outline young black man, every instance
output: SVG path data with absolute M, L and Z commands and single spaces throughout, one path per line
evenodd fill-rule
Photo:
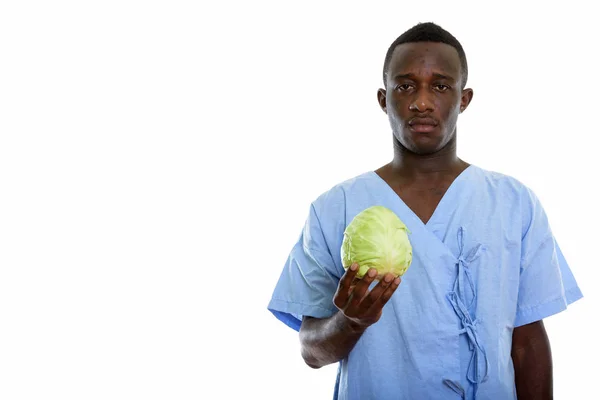
M 457 157 L 457 118 L 471 103 L 474 91 L 466 87 L 468 71 L 465 53 L 457 38 L 434 23 L 422 23 L 411 28 L 392 43 L 385 58 L 383 72 L 384 87 L 376 93 L 380 107 L 389 116 L 395 154 L 388 164 L 337 184 L 312 202 L 303 231 L 287 260 L 268 307 L 276 317 L 299 332 L 302 358 L 313 369 L 339 362 L 338 376 L 333 397 L 337 400 L 518 399 L 552 399 L 552 357 L 543 319 L 564 310 L 583 295 L 554 237 L 542 205 L 534 193 L 517 179 L 470 164 Z M 356 281 L 356 265 L 344 270 L 339 252 L 345 228 L 357 213 L 372 205 L 383 205 L 395 212 L 408 227 L 413 248 L 413 262 L 403 278 L 388 275 L 375 283 L 375 269 Z

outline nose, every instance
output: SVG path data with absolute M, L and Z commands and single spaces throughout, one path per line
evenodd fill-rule
M 433 111 L 434 109 L 433 103 L 430 98 L 429 93 L 425 90 L 418 90 L 414 98 L 409 105 L 409 110 L 415 112 L 424 113 L 428 111 Z

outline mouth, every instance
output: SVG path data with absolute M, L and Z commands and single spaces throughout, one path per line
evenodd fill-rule
M 428 133 L 433 131 L 437 127 L 438 123 L 435 119 L 428 117 L 422 118 L 416 117 L 409 120 L 408 124 L 411 131 L 418 133 Z

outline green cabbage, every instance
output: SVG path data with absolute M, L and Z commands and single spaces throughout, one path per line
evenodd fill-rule
M 355 261 L 360 266 L 356 276 L 361 279 L 371 267 L 378 271 L 377 280 L 381 280 L 384 275 L 389 272 L 396 276 L 401 276 L 406 272 L 412 261 L 412 247 L 408 236 L 410 232 L 406 226 L 392 210 L 382 206 L 372 206 L 357 214 L 344 231 L 344 236 L 341 248 L 341 255 L 343 267 L 347 270 Z

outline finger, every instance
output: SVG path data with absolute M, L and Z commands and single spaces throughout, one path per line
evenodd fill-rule
M 342 277 L 338 285 L 338 289 L 334 298 L 334 304 L 339 308 L 344 308 L 348 301 L 351 291 L 351 285 L 357 273 L 359 268 L 357 263 L 354 263 L 348 268 Z
M 355 276 L 350 284 L 348 291 L 349 295 L 354 289 L 355 285 L 362 281 L 362 278 L 358 278 L 355 274 Z M 358 275 L 358 270 L 357 273 Z
M 375 301 L 372 307 L 372 310 L 378 310 L 382 309 L 392 296 L 395 291 L 401 283 L 401 277 L 396 277 L 384 291 L 378 299 L 379 300 Z
M 348 307 L 350 309 L 355 313 L 359 309 L 359 305 L 363 299 L 370 285 L 373 281 L 377 275 L 377 270 L 373 268 L 370 268 L 361 280 L 355 285 L 351 295 L 350 301 Z
M 395 278 L 393 274 L 389 273 L 388 272 L 363 300 L 360 306 L 362 310 L 366 311 L 370 309 L 377 301 L 388 288 Z

